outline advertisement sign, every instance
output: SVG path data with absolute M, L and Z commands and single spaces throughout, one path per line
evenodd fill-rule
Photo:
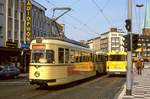
M 31 20 L 32 22 L 31 17 L 31 1 L 30 0 L 26 0 L 26 40 L 29 41 L 30 41 L 31 33 Z
M 17 42 L 13 42 L 7 41 L 6 43 L 6 47 L 13 48 L 17 48 L 18 47 L 18 43 Z
M 21 43 L 21 48 L 24 48 L 29 49 L 30 48 L 30 44 L 28 43 Z

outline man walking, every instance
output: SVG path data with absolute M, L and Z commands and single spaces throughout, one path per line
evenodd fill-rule
M 138 75 L 141 75 L 142 73 L 143 66 L 142 59 L 138 59 L 136 65 L 136 67 Z

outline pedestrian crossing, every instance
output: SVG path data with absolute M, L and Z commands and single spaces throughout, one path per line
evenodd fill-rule
M 133 99 L 150 99 L 150 69 L 149 68 L 145 68 L 144 70 L 143 68 L 142 75 L 137 75 L 135 71 L 134 74 L 134 75 L 133 78 L 134 76 L 133 81 L 133 90 L 132 91 Z

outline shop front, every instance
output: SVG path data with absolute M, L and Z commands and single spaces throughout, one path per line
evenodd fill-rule
M 30 59 L 30 50 L 27 49 L 13 48 L 0 47 L 0 66 L 4 66 L 8 64 L 13 64 L 18 68 L 22 71 L 20 72 L 28 72 L 28 68 Z

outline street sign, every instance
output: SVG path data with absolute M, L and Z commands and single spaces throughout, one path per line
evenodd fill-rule
M 6 43 L 6 47 L 15 48 L 19 47 L 18 46 L 18 43 L 16 42 L 7 41 Z
M 21 43 L 21 48 L 24 48 L 29 49 L 30 45 L 29 43 Z

